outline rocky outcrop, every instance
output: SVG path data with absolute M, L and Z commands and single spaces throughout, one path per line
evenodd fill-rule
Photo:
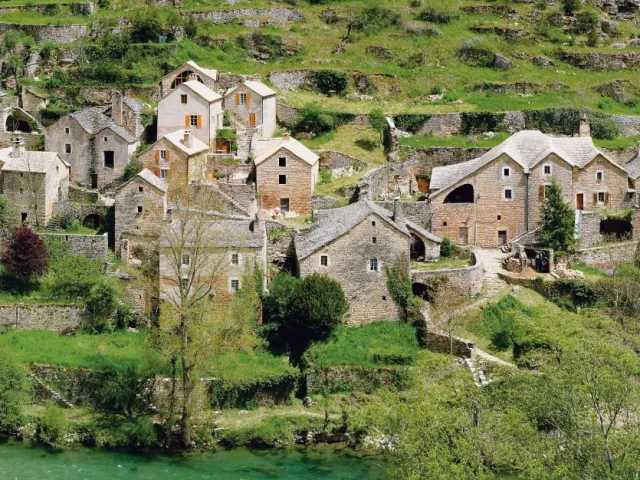
M 609 53 L 599 52 L 591 52 L 587 53 L 562 51 L 557 53 L 558 58 L 565 62 L 580 68 L 597 71 L 611 71 L 632 68 L 636 68 L 640 67 L 640 52 Z
M 232 23 L 239 19 L 246 19 L 253 18 L 262 20 L 266 19 L 268 23 L 275 24 L 282 24 L 288 22 L 304 21 L 304 16 L 299 10 L 291 8 L 240 8 L 242 9 L 218 10 L 196 11 L 186 11 L 183 15 L 202 21 L 209 21 L 216 24 L 221 24 Z

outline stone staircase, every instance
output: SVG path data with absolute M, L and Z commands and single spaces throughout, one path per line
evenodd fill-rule
M 40 398 L 46 398 L 49 402 L 57 405 L 64 408 L 74 408 L 74 405 L 68 401 L 58 392 L 53 389 L 45 382 L 35 374 L 31 374 L 29 375 L 33 382 L 36 395 Z

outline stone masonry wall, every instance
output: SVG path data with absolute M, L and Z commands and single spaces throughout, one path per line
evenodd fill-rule
M 38 234 L 44 238 L 55 238 L 59 239 L 68 245 L 72 255 L 84 255 L 90 259 L 94 259 L 103 261 L 107 261 L 108 245 L 108 234 L 97 235 L 75 234 L 70 234 L 42 233 Z
M 630 241 L 628 242 L 612 243 L 596 247 L 582 249 L 577 251 L 571 255 L 570 259 L 572 263 L 583 263 L 591 266 L 600 267 L 609 266 L 613 264 L 628 262 L 633 260 L 639 245 L 639 241 Z
M 429 227 L 431 216 L 431 204 L 424 201 L 419 201 L 417 202 L 401 202 L 403 214 L 406 218 L 429 231 Z M 381 201 L 379 202 L 375 202 L 388 210 L 393 211 L 394 203 L 393 201 Z
M 20 330 L 47 330 L 60 332 L 66 329 L 73 329 L 78 327 L 82 323 L 83 317 L 84 309 L 78 306 L 37 304 L 35 305 L 13 304 L 9 305 L 0 305 L 0 328 L 10 328 Z
M 197 20 L 208 21 L 217 24 L 231 23 L 240 18 L 257 18 L 266 19 L 271 23 L 281 24 L 290 21 L 301 21 L 305 18 L 299 10 L 291 8 L 243 8 L 239 9 L 200 11 L 194 11 L 186 12 L 184 16 L 189 16 Z
M 428 285 L 442 278 L 446 278 L 453 285 L 472 296 L 480 292 L 481 290 L 484 276 L 482 263 L 477 261 L 474 254 L 475 265 L 469 267 L 454 269 L 426 270 L 412 270 L 411 274 L 413 282 Z
M 306 375 L 306 390 L 308 394 L 324 392 L 356 391 L 367 392 L 384 387 L 391 387 L 396 386 L 396 381 L 400 376 L 396 372 L 407 369 L 403 367 L 387 368 L 383 367 L 373 368 L 366 368 L 350 366 L 342 366 L 325 369 L 317 369 L 309 371 Z
M 355 170 L 359 170 L 367 167 L 366 163 L 345 153 L 334 151 L 323 150 L 315 152 L 320 156 L 320 168 L 328 170 L 343 169 L 351 167 Z
M 37 43 L 40 44 L 47 42 L 62 44 L 75 42 L 80 39 L 85 37 L 88 33 L 87 25 L 83 24 L 57 25 L 25 25 L 2 22 L 0 25 L 0 34 L 4 33 L 10 30 L 20 30 L 34 38 Z

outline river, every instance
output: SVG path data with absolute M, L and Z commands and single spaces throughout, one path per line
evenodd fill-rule
M 262 479 L 297 480 L 330 479 L 386 480 L 384 461 L 379 457 L 358 455 L 347 449 L 337 449 L 322 447 L 269 450 L 254 450 L 239 448 L 214 452 L 183 455 L 135 454 L 99 449 L 80 448 L 55 451 L 39 446 L 25 445 L 20 442 L 12 440 L 0 443 L 0 479 L 5 480 L 154 480 L 169 479 L 192 480 L 199 479 L 232 480 L 247 480 Z

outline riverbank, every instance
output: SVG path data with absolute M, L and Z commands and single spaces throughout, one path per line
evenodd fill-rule
M 100 449 L 77 448 L 55 451 L 36 444 L 24 443 L 14 440 L 0 441 L 0 470 L 4 478 L 26 479 L 69 480 L 81 479 L 98 480 L 125 478 L 132 480 L 153 478 L 190 480 L 195 479 L 212 479 L 221 480 L 241 478 L 245 480 L 276 478 L 283 480 L 332 478 L 338 480 L 357 478 L 371 480 L 387 480 L 385 469 L 387 465 L 383 457 L 359 454 L 348 448 L 315 447 L 311 448 L 300 447 L 270 450 L 255 450 L 240 448 L 192 454 L 166 455 L 155 453 L 136 454 L 119 451 Z

